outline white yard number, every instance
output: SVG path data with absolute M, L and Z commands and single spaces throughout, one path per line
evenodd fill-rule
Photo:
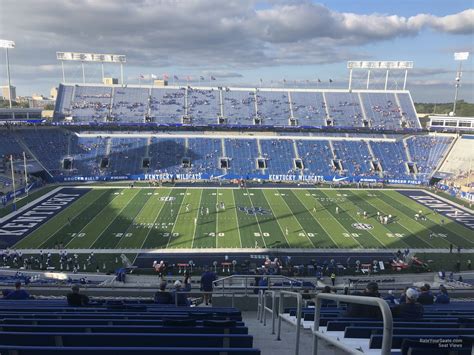
M 266 232 L 261 233 L 257 232 L 254 232 L 254 236 L 257 237 L 261 237 L 263 234 L 263 237 L 270 237 L 270 233 Z
M 123 237 L 128 238 L 132 237 L 133 234 L 131 233 L 114 233 L 114 234 L 116 238 L 121 238 Z
M 71 237 L 74 238 L 81 238 L 85 236 L 87 234 L 85 233 L 71 233 Z
M 387 233 L 387 237 L 392 238 L 401 238 L 405 237 L 405 234 L 403 233 Z
M 343 236 L 346 238 L 359 238 L 360 236 L 360 234 L 358 233 L 343 233 Z
M 171 196 L 162 196 L 164 197 L 160 197 L 160 201 L 168 202 L 176 200 L 175 199 L 175 197 Z

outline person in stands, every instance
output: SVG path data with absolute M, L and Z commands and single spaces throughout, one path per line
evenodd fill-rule
M 71 289 L 73 291 L 67 295 L 67 299 L 69 307 L 70 306 L 79 307 L 88 305 L 89 301 L 89 299 L 86 295 L 79 293 L 80 289 L 79 285 L 73 285 Z
M 418 298 L 418 302 L 423 305 L 432 305 L 434 302 L 434 297 L 432 293 L 431 294 L 430 285 L 428 284 L 426 284 L 420 288 L 421 293 L 419 294 Z
M 28 292 L 24 291 L 26 290 L 21 289 L 21 281 L 17 281 L 15 284 L 15 290 L 12 291 L 7 294 L 4 298 L 4 299 L 15 300 L 21 300 L 30 299 L 31 297 Z
M 439 290 L 441 291 L 436 295 L 435 302 L 437 304 L 449 304 L 450 302 L 450 298 L 447 291 L 446 287 L 442 285 L 441 284 Z
M 165 281 L 161 282 L 159 287 L 159 291 L 156 292 L 154 296 L 154 302 L 158 304 L 171 304 L 172 302 L 172 298 L 171 294 L 167 291 L 166 290 L 167 285 Z
M 215 274 L 207 268 L 206 267 L 205 271 L 201 277 L 201 291 L 204 291 L 204 301 L 206 305 L 213 302 L 212 301 L 213 283 L 217 278 Z
M 423 305 L 418 302 L 417 301 L 419 294 L 417 290 L 413 288 L 408 288 L 405 293 L 406 298 L 406 302 L 397 306 L 392 309 L 392 313 L 394 317 L 413 320 L 415 319 L 419 319 L 423 318 L 424 310 Z
M 360 304 L 352 303 L 348 303 L 347 311 L 347 315 L 350 317 L 378 318 L 382 317 L 381 316 L 380 310 L 378 306 L 371 306 Z M 351 294 L 357 296 L 376 297 L 380 297 L 380 294 L 378 290 L 378 284 L 375 282 L 369 282 L 363 292 L 358 292 Z

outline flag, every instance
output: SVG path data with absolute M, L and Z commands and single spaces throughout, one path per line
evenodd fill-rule
M 179 79 L 177 75 L 174 75 L 174 79 L 176 80 L 180 80 Z
M 321 83 L 321 80 L 319 78 L 317 79 L 318 83 Z
M 204 80 L 206 79 L 202 76 L 200 76 L 200 80 Z
M 332 83 L 334 81 L 331 79 L 329 79 L 329 82 Z
M 158 78 L 155 74 L 152 74 L 150 75 L 151 79 L 156 80 L 154 79 L 158 79 Z
M 168 80 L 169 79 L 169 75 L 165 73 L 163 75 L 163 80 Z
M 283 82 L 286 83 L 286 79 L 283 79 Z
M 140 74 L 139 77 L 140 79 L 144 79 L 144 75 L 142 74 Z
M 217 79 L 213 76 L 210 76 L 211 80 L 215 81 Z

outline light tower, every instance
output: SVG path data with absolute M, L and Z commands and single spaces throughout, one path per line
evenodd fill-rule
M 5 48 L 6 52 L 6 57 L 7 75 L 8 79 L 9 107 L 11 110 L 12 106 L 12 100 L 11 79 L 10 75 L 9 58 L 9 49 L 14 49 L 15 47 L 15 42 L 10 40 L 0 40 L 0 48 Z
M 454 54 L 454 60 L 459 62 L 459 64 L 455 80 L 456 81 L 455 86 L 455 94 L 453 106 L 452 116 L 455 116 L 456 110 L 456 105 L 458 94 L 459 89 L 462 76 L 462 63 L 467 60 L 469 56 L 469 52 L 457 52 L 455 53 Z

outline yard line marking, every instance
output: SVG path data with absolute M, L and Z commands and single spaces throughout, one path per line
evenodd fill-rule
M 288 246 L 291 247 L 291 245 L 286 237 L 286 233 L 283 230 L 279 222 L 279 219 L 277 218 L 275 218 L 280 229 L 285 239 Z M 263 195 L 266 202 L 268 206 L 269 206 L 272 211 L 273 215 L 275 216 L 274 212 L 263 191 L 262 190 L 262 195 Z
M 113 247 L 117 247 L 119 244 L 121 242 L 132 226 L 133 226 L 136 219 L 140 214 L 148 203 L 153 197 L 149 197 L 147 200 L 140 209 L 139 211 L 132 220 L 129 224 L 124 232 L 122 232 L 123 234 L 119 241 L 115 243 L 115 246 Z
M 170 248 L 169 247 L 169 244 L 173 235 L 176 225 L 176 223 L 179 217 L 181 209 L 183 208 L 183 205 L 185 205 L 186 196 L 188 196 L 187 193 L 187 188 L 184 193 L 185 194 L 183 200 L 182 200 L 177 213 L 170 235 L 167 242 L 166 249 Z M 202 189 L 201 191 L 201 196 L 202 194 Z M 199 205 L 198 208 L 199 210 Z
M 237 227 L 240 243 L 240 248 L 242 248 L 242 240 L 240 231 L 240 227 L 238 219 L 237 211 L 237 207 L 235 199 L 234 193 L 232 190 L 231 193 L 234 205 L 234 210 L 236 218 Z
M 203 190 L 201 190 L 198 206 L 197 204 L 197 207 L 195 221 L 198 222 L 199 220 L 199 214 L 201 202 L 202 200 Z M 195 224 L 193 220 L 194 225 L 193 232 L 191 248 L 192 250 L 194 247 L 195 237 L 197 228 L 197 224 L 196 222 Z M 217 242 L 217 237 L 216 239 L 216 244 Z M 184 198 L 183 201 L 184 203 Z
M 120 195 L 117 195 L 106 205 L 98 212 L 96 216 L 89 221 L 78 233 L 78 234 L 82 232 L 87 226 L 96 220 L 96 219 L 101 213 L 103 211 L 116 199 L 122 195 L 118 194 Z M 69 242 L 64 245 L 64 249 L 66 249 L 69 244 L 75 239 L 73 237 Z
M 154 219 L 153 226 L 148 230 L 140 248 L 140 250 L 143 250 L 143 246 L 145 245 L 147 238 L 148 240 L 149 235 L 153 229 L 154 226 L 157 221 L 160 214 L 166 203 L 166 201 L 163 201 Z M 169 197 L 173 189 L 171 188 L 170 188 L 166 197 Z M 135 257 L 134 263 L 138 256 L 138 252 Z
M 91 204 L 85 204 L 73 218 L 71 222 L 75 220 L 89 207 L 105 194 L 105 189 L 104 191 L 101 195 L 100 193 L 97 198 L 93 200 Z M 48 241 L 65 227 L 66 226 L 62 225 L 48 237 L 40 242 L 39 246 L 43 245 L 48 242 Z M 70 207 L 77 203 L 80 203 L 80 197 L 76 202 L 72 204 L 55 216 L 60 216 L 63 212 L 65 213 L 68 209 Z M 37 229 L 38 230 L 42 227 L 47 225 L 51 222 L 53 222 L 54 216 L 53 218 L 45 223 Z M 23 239 L 25 239 L 30 235 L 31 235 L 37 230 L 35 230 L 26 237 Z M 86 194 L 81 197 L 85 197 L 88 193 L 86 193 Z
M 103 228 L 103 229 L 94 241 L 89 247 L 88 249 L 92 249 L 92 247 L 95 243 L 104 233 L 109 227 L 117 218 L 123 211 L 131 202 L 136 195 L 138 194 L 140 190 L 135 190 L 137 191 L 131 198 L 128 203 L 123 206 L 118 213 L 115 214 L 115 216 L 105 228 Z M 120 196 L 122 195 L 117 195 Z
M 311 195 L 311 190 L 304 189 L 306 190 L 303 190 L 310 194 L 312 198 L 320 207 L 324 208 L 325 212 L 330 215 L 328 219 L 333 220 L 335 220 L 340 226 L 340 227 L 348 233 L 354 241 L 358 243 L 361 248 L 365 248 L 362 245 L 356 238 L 352 237 L 352 235 L 339 221 L 339 220 L 332 215 L 327 208 Z M 331 234 L 327 231 L 323 224 L 320 224 L 321 226 L 329 237 L 329 238 L 333 240 L 333 241 L 338 248 L 342 247 L 332 239 Z M 310 211 L 311 214 L 316 221 L 316 216 L 313 216 L 313 212 Z M 304 205 L 303 201 L 295 194 L 300 200 L 303 204 Z
M 257 215 L 255 212 L 254 216 L 256 220 L 260 233 L 261 238 L 263 243 L 265 247 L 266 249 L 267 247 L 263 234 L 260 224 L 257 217 Z M 251 205 L 253 209 L 255 208 L 253 204 L 252 200 L 250 196 L 250 194 L 247 188 L 246 189 L 247 193 L 246 193 L 248 198 L 250 201 Z
M 292 216 L 296 221 L 300 227 L 302 231 L 303 231 L 307 238 L 310 242 L 313 247 L 317 247 L 316 246 L 313 242 L 309 237 L 305 230 L 302 226 L 299 221 L 293 213 L 292 209 L 289 206 L 285 199 L 281 195 L 277 196 L 281 198 L 279 199 L 282 199 L 290 212 Z

